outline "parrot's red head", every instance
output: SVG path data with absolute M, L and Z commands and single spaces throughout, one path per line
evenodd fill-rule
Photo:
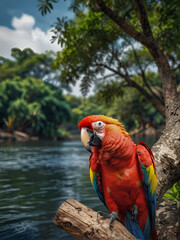
M 110 136 L 115 135 L 120 133 L 129 138 L 130 138 L 129 134 L 126 131 L 123 126 L 118 120 L 102 115 L 90 115 L 92 116 L 88 116 L 81 120 L 78 126 L 81 132 L 81 140 L 83 144 L 83 145 L 87 150 L 91 151 L 91 146 L 95 146 L 100 147 L 102 146 L 102 142 L 104 138 Z

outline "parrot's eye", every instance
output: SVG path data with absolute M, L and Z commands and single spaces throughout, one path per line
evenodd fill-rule
M 103 122 L 99 121 L 97 122 L 97 126 L 101 127 L 103 124 Z
M 105 123 L 101 121 L 96 121 L 98 122 L 93 122 L 92 125 L 93 129 L 93 133 L 97 135 L 99 138 L 100 136 L 101 141 L 103 139 L 105 132 L 105 128 L 106 124 Z
M 92 125 L 94 129 L 94 130 L 101 131 L 104 129 L 106 124 L 105 123 L 101 121 L 97 121 L 97 122 L 92 123 Z

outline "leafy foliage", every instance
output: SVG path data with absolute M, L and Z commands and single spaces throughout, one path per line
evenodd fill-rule
M 108 115 L 118 119 L 125 124 L 126 128 L 130 131 L 136 128 L 146 128 L 147 124 L 157 128 L 160 124 L 164 124 L 164 120 L 162 116 L 156 109 L 144 96 L 139 93 L 136 88 L 132 88 L 128 87 L 125 81 L 121 81 L 115 80 L 117 81 L 110 81 L 103 85 L 99 85 L 98 92 L 97 90 L 96 97 L 99 102 L 105 104 L 108 110 Z M 157 84 L 158 82 L 160 86 L 159 76 L 156 74 L 151 72 L 147 72 L 146 77 L 153 88 L 154 85 L 153 91 L 156 91 L 160 98 L 162 98 L 161 93 L 161 88 Z M 140 85 L 144 83 L 141 78 L 137 75 L 132 79 L 137 78 L 135 79 Z
M 57 89 L 51 85 L 45 84 L 42 80 L 30 77 L 23 79 L 16 78 L 12 79 L 7 79 L 0 83 L 0 96 L 1 100 L 0 111 L 1 118 L 0 125 L 3 126 L 5 122 L 1 119 L 8 119 L 10 115 L 13 122 L 13 129 L 24 130 L 28 127 L 32 128 L 36 134 L 44 136 L 52 137 L 57 135 L 57 130 L 60 124 L 66 121 L 70 120 L 71 114 L 70 108 L 68 104 L 62 96 L 61 90 Z
M 44 54 L 37 54 L 29 48 L 22 50 L 13 47 L 12 54 L 14 60 L 6 59 L 1 57 L 0 60 L 0 127 L 6 127 L 10 132 L 16 129 L 24 131 L 29 128 L 33 130 L 34 133 L 42 136 L 53 137 L 61 133 L 58 129 L 60 124 L 70 120 L 71 116 L 71 110 L 69 105 L 62 95 L 62 90 L 60 90 L 58 82 L 58 75 L 56 71 L 52 70 L 50 66 L 54 59 L 54 52 L 47 52 Z
M 95 1 L 71 0 L 70 8 L 75 12 L 75 19 L 71 20 L 58 18 L 54 26 L 54 33 L 52 41 L 57 41 L 65 48 L 57 54 L 57 58 L 54 62 L 54 68 L 60 70 L 60 77 L 63 83 L 70 83 L 74 84 L 79 78 L 81 82 L 81 91 L 85 97 L 92 84 L 107 84 L 108 74 L 114 82 L 117 77 L 126 83 L 129 87 L 134 87 L 163 114 L 164 104 L 163 95 L 159 79 L 152 87 L 150 80 L 146 78 L 146 72 L 152 71 L 157 72 L 152 57 L 147 49 L 129 37 L 126 33 L 122 32 L 118 25 L 101 12 Z M 165 0 L 157 1 L 149 0 L 151 1 L 144 1 L 153 36 L 159 45 L 161 49 L 165 50 L 167 56 L 174 72 L 174 76 L 178 76 L 177 72 L 180 64 L 180 56 L 177 50 L 179 47 L 179 25 L 179 1 L 169 1 Z M 103 1 L 115 14 L 137 31 L 142 33 L 141 25 L 139 21 L 135 5 L 131 0 L 124 1 Z M 142 79 L 141 84 L 137 81 L 136 74 Z M 179 84 L 179 80 L 176 80 L 177 84 Z M 121 89 L 118 93 L 122 94 Z M 114 80 L 112 78 L 114 73 Z M 108 92 L 110 97 L 112 95 Z
M 173 204 L 176 204 L 179 209 L 180 207 L 180 179 L 178 182 L 174 184 L 172 188 L 167 191 L 168 192 L 164 194 L 163 199 Z
M 57 0 L 37 0 L 39 3 L 37 6 L 39 10 L 43 16 L 47 14 L 47 12 L 51 13 L 52 8 L 53 10 L 53 4 L 51 3 L 56 3 L 59 1 Z
M 39 54 L 35 53 L 32 49 L 28 48 L 21 50 L 17 48 L 12 48 L 11 51 L 11 55 L 13 58 L 13 60 L 7 59 L 0 57 L 0 81 L 1 81 L 8 78 L 12 78 L 16 76 L 23 78 L 30 76 L 37 78 L 39 78 L 46 82 L 50 83 L 56 86 L 60 87 L 68 88 L 67 84 L 62 86 L 61 84 L 60 86 L 59 74 L 57 71 L 52 69 L 51 66 L 55 58 L 55 54 L 53 51 L 49 51 L 45 53 Z
M 58 44 L 62 44 L 61 45 L 62 48 L 65 41 L 66 40 L 62 37 L 65 33 L 67 29 L 68 25 L 67 17 L 62 17 L 61 19 L 58 17 L 56 22 L 51 26 L 55 28 L 52 30 L 51 31 L 55 34 L 52 37 L 51 42 L 54 43 L 57 39 Z
M 140 48 L 135 51 L 132 39 L 125 37 L 117 27 L 117 26 L 108 19 L 104 22 L 104 18 L 101 13 L 91 13 L 85 14 L 80 11 L 74 21 L 69 21 L 63 29 L 64 33 L 60 35 L 59 41 L 66 46 L 63 50 L 57 54 L 57 58 L 54 63 L 54 67 L 60 70 L 61 74 L 61 81 L 74 84 L 79 79 L 81 79 L 80 89 L 84 96 L 86 96 L 92 84 L 95 83 L 97 90 L 99 85 L 105 85 L 104 89 L 100 89 L 102 94 L 107 100 L 109 96 L 112 100 L 114 95 L 122 94 L 122 85 L 126 85 L 130 84 L 119 84 L 119 81 L 123 78 L 122 75 L 127 75 L 127 68 L 129 76 L 137 74 L 145 77 L 145 71 L 147 71 L 152 63 L 152 58 L 145 48 Z M 109 89 L 106 88 L 109 83 L 109 78 L 105 82 L 106 75 L 114 73 L 114 86 L 112 89 L 112 82 L 109 86 Z M 148 87 L 147 93 L 152 94 L 148 90 L 152 88 L 146 83 Z M 132 50 L 128 48 L 132 44 Z M 121 34 L 121 39 L 117 38 Z M 100 75 L 103 77 L 99 80 Z M 143 84 L 140 85 L 144 88 Z M 118 76 L 118 82 L 116 79 Z
M 74 84 L 77 80 L 81 79 L 81 89 L 84 95 L 86 94 L 93 81 L 96 79 L 96 74 L 104 72 L 104 67 L 97 64 L 97 61 L 101 63 L 105 53 L 107 53 L 109 48 L 108 45 L 116 39 L 119 31 L 115 25 L 107 19 L 103 24 L 101 13 L 90 13 L 86 15 L 82 12 L 79 12 L 76 19 L 73 21 L 62 21 L 58 23 L 55 27 L 54 34 L 59 33 L 58 38 L 59 43 L 65 46 L 62 52 L 57 53 L 57 58 L 54 63 L 54 67 L 60 70 L 60 75 L 61 81 Z M 95 41 L 98 37 L 98 42 Z M 104 51 L 102 54 L 100 50 Z M 108 41 L 104 41 L 105 38 Z
M 125 88 L 122 96 L 115 97 L 114 101 L 110 106 L 107 113 L 108 115 L 118 119 L 121 122 L 125 125 L 127 130 L 130 131 L 134 130 L 136 128 L 143 129 L 148 125 L 146 124 L 151 125 L 154 127 L 156 127 L 164 123 L 164 120 L 160 113 L 158 113 L 154 107 L 141 95 L 139 93 L 136 89 L 129 88 Z
M 70 121 L 68 125 L 70 128 L 74 128 L 77 129 L 78 124 L 81 119 L 89 115 L 97 115 L 101 114 L 103 115 L 107 115 L 107 108 L 100 102 L 98 102 L 94 96 L 86 99 L 80 98 L 74 96 L 68 95 L 64 96 L 70 105 L 72 110 L 72 114 L 71 123 Z
M 175 48 L 179 47 L 180 27 L 180 1 L 176 0 L 170 1 L 166 0 L 162 0 L 161 3 L 157 5 L 156 10 L 158 14 L 158 19 L 157 17 L 158 23 L 158 30 L 157 28 L 158 38 L 160 42 L 163 47 L 163 48 L 167 48 L 175 53 L 176 53 Z
M 100 85 L 98 89 L 99 89 L 96 95 L 96 98 L 100 101 L 104 102 L 107 106 L 110 106 L 114 101 L 117 97 L 122 97 L 124 93 L 124 82 L 119 82 L 112 80 L 106 83 L 108 84 Z
M 13 122 L 14 129 L 24 130 L 28 127 L 33 128 L 35 133 L 44 136 L 48 136 L 50 137 L 55 136 L 59 125 L 66 121 L 70 120 L 71 114 L 70 107 L 62 96 L 61 90 L 55 88 L 50 85 L 45 84 L 42 80 L 30 77 L 23 79 L 18 79 L 16 78 L 11 80 L 7 79 L 0 83 L 0 94 L 2 103 L 0 107 L 0 112 L 1 116 L 6 119 L 10 116 Z M 0 125 L 3 126 L 3 122 L 1 119 Z

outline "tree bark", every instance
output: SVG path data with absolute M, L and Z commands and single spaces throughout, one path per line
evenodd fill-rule
M 174 109 L 174 113 L 171 116 L 166 123 L 166 125 L 164 130 L 160 138 L 153 147 L 152 150 L 153 154 L 154 154 L 157 172 L 158 183 L 157 190 L 157 209 L 159 205 L 164 194 L 168 189 L 172 187 L 174 183 L 178 181 L 180 178 L 180 106 L 177 109 Z M 179 100 L 179 105 L 180 105 L 180 101 Z M 176 104 L 174 104 L 175 108 Z
M 158 238 L 161 240 L 175 240 L 180 239 L 180 235 L 178 238 L 179 230 L 178 219 L 180 212 L 178 214 L 178 209 L 176 205 L 169 205 L 171 204 L 164 201 L 160 204 L 158 211 L 157 209 L 157 218 L 156 223 L 158 227 L 157 226 L 157 230 Z
M 113 222 L 112 226 L 112 230 L 109 229 L 109 219 L 102 218 L 99 214 L 97 218 L 97 212 L 96 212 L 84 205 L 80 203 L 73 199 L 68 199 L 60 206 L 56 213 L 56 215 L 53 223 L 71 235 L 75 238 L 81 240 L 86 239 L 111 239 L 115 240 L 118 239 L 125 240 L 132 239 L 130 240 L 136 239 L 121 223 L 117 221 Z

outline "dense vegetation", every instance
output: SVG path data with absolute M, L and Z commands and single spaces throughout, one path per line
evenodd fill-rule
M 18 49 L 12 49 L 12 56 L 16 59 L 12 60 L 1 58 L 0 70 L 1 74 L 0 83 L 0 128 L 6 128 L 10 132 L 14 130 L 27 131 L 28 129 L 31 134 L 50 137 L 61 136 L 63 131 L 59 130 L 59 125 L 66 121 L 69 121 L 71 117 L 71 110 L 69 105 L 63 96 L 60 88 L 56 86 L 56 81 L 55 74 L 50 68 L 50 63 L 52 63 L 53 59 L 49 53 L 43 54 L 36 54 L 30 49 L 26 49 L 22 51 Z M 53 85 L 46 81 L 49 75 L 53 75 Z
M 88 98 L 77 97 L 69 95 L 63 95 L 62 89 L 65 87 L 68 88 L 68 85 L 65 86 L 60 83 L 58 72 L 51 68 L 54 58 L 54 52 L 49 52 L 42 54 L 35 53 L 30 49 L 26 49 L 22 50 L 13 48 L 12 53 L 13 59 L 6 59 L 1 57 L 0 68 L 0 127 L 9 131 L 18 130 L 25 131 L 32 134 L 48 137 L 62 136 L 67 135 L 67 130 L 74 131 L 72 130 L 77 129 L 78 122 L 85 116 L 95 114 L 102 114 L 114 117 L 123 122 L 129 131 L 135 128 L 145 127 L 148 124 L 155 126 L 162 124 L 164 120 L 161 114 L 148 102 L 144 96 L 139 93 L 136 89 L 122 87 L 120 93 L 116 93 L 117 82 L 111 81 L 101 87 L 94 90 L 94 95 Z M 156 73 L 149 73 L 152 82 L 156 82 L 157 77 Z
M 41 80 L 36 78 L 31 77 L 27 77 L 23 79 L 16 77 L 12 79 L 7 79 L 0 83 L 0 112 L 1 116 L 0 125 L 3 126 L 4 122 L 7 126 L 9 131 L 17 129 L 23 131 L 28 129 L 26 128 L 32 128 L 33 132 L 41 136 L 48 136 L 52 137 L 58 134 L 57 130 L 59 125 L 65 121 L 69 120 L 71 115 L 70 108 L 65 100 L 62 95 L 62 91 L 50 85 L 46 84 Z
M 152 106 L 152 104 L 147 101 L 145 97 L 144 97 L 135 89 L 129 88 L 125 88 L 122 95 L 116 97 L 112 100 L 107 102 L 102 96 L 102 91 L 98 91 L 95 95 L 86 99 L 80 98 L 74 97 L 76 96 L 66 95 L 65 97 L 72 109 L 72 121 L 68 124 L 76 128 L 79 121 L 84 117 L 88 115 L 97 114 L 101 114 L 109 116 L 116 118 L 123 123 L 128 131 L 131 131 L 135 129 L 144 129 L 148 126 L 153 126 L 151 127 L 157 128 L 164 123 L 164 119 L 162 115 Z

